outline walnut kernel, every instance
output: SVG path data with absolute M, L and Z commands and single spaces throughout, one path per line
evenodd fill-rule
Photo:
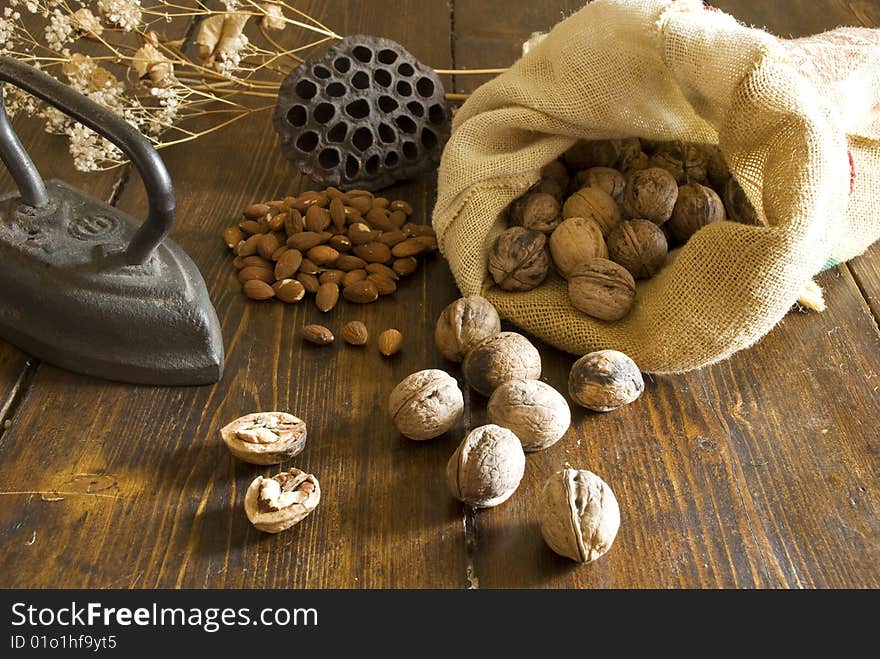
M 244 507 L 249 520 L 259 530 L 270 533 L 278 533 L 290 528 L 304 519 L 316 508 L 320 500 L 320 488 L 317 477 L 292 467 L 289 471 L 280 473 L 271 478 L 259 476 L 251 483 L 245 495 Z
M 220 431 L 221 438 L 234 457 L 251 464 L 264 465 L 278 464 L 301 453 L 305 447 L 307 434 L 305 422 L 289 413 L 281 412 L 262 412 L 245 415 L 226 425 Z

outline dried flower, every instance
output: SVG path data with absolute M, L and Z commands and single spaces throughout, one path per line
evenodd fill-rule
M 260 9 L 265 13 L 261 20 L 261 25 L 268 30 L 283 30 L 287 24 L 284 18 L 283 11 L 279 5 L 265 3 L 260 5 Z
M 97 16 L 88 8 L 83 7 L 72 14 L 72 21 L 76 28 L 80 33 L 89 34 L 95 36 L 100 36 L 103 32 L 103 26 Z
M 142 12 L 140 0 L 97 0 L 97 4 L 98 8 L 107 21 L 111 24 L 119 27 L 126 31 L 131 31 L 136 29 L 142 21 Z

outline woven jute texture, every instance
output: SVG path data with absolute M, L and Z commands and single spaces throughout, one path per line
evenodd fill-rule
M 440 166 L 438 197 L 433 219 L 442 250 L 463 293 L 487 295 L 506 319 L 557 347 L 576 354 L 609 347 L 628 353 L 646 372 L 680 372 L 708 365 L 754 343 L 769 331 L 793 305 L 801 288 L 831 259 L 844 261 L 861 253 L 880 236 L 880 31 L 847 27 L 805 39 L 785 40 L 743 25 L 722 12 L 704 8 L 698 0 L 597 0 L 562 22 L 506 72 L 478 89 L 458 111 Z M 765 224 L 751 227 L 730 222 L 713 223 L 696 233 L 657 276 L 638 285 L 635 304 L 629 316 L 612 324 L 590 318 L 570 307 L 564 282 L 554 275 L 534 291 L 509 294 L 488 286 L 486 272 L 487 251 L 503 227 L 502 210 L 539 178 L 539 170 L 578 140 L 625 137 L 717 143 Z

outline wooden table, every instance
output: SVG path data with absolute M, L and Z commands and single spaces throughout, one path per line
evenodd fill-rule
M 439 256 L 391 298 L 365 308 L 343 304 L 325 317 L 310 304 L 295 306 L 248 302 L 242 295 L 218 233 L 250 201 L 282 197 L 306 185 L 279 154 L 267 113 L 193 143 L 162 152 L 177 187 L 179 214 L 173 236 L 201 268 L 222 324 L 227 354 L 226 375 L 216 387 L 156 388 L 108 383 L 59 370 L 0 343 L 0 409 L 6 425 L 0 440 L 0 587 L 344 587 L 880 587 L 880 332 L 880 247 L 819 277 L 829 304 L 825 313 L 791 312 L 760 344 L 716 366 L 682 376 L 650 378 L 639 402 L 604 416 L 575 410 L 573 428 L 557 446 L 528 458 L 524 482 L 509 503 L 476 514 L 464 510 L 447 495 L 443 467 L 465 430 L 485 420 L 485 400 L 468 393 L 463 424 L 448 436 L 419 444 L 397 435 L 384 409 L 390 388 L 411 371 L 446 365 L 433 345 L 433 320 L 457 292 L 447 267 Z M 521 41 L 579 7 L 579 2 L 443 1 L 356 2 L 308 0 L 297 5 L 344 34 L 377 33 L 402 42 L 422 61 L 442 68 L 506 66 L 517 57 Z M 318 475 L 325 495 L 316 514 L 293 530 L 277 536 L 262 535 L 249 525 L 241 506 L 246 486 L 262 470 L 233 460 L 218 438 L 218 428 L 241 414 L 266 409 L 290 410 L 309 422 L 309 444 L 295 464 Z M 566 463 L 595 470 L 613 486 L 622 507 L 622 526 L 613 550 L 592 566 L 577 566 L 547 550 L 536 527 L 536 498 L 543 479 Z M 715 5 L 783 36 L 801 36 L 843 24 L 880 26 L 880 2 L 838 0 L 775 2 L 728 0 Z M 146 207 L 143 187 L 127 168 L 89 176 L 73 172 L 63 141 L 25 120 L 16 126 L 45 177 L 60 177 L 141 217 Z M 406 337 L 403 353 L 387 361 L 374 350 L 304 347 L 299 334 L 303 325 L 319 321 L 333 328 L 360 318 L 375 332 L 396 325 Z M 424 222 L 430 217 L 435 181 L 429 177 L 397 186 L 387 194 L 412 200 Z M 572 357 L 541 344 L 546 380 L 563 391 Z M 480 80 L 458 75 L 447 88 L 464 93 Z

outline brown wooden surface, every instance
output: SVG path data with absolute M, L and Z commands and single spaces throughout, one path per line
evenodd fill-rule
M 495 509 L 468 514 L 448 496 L 442 471 L 463 431 L 485 420 L 485 400 L 469 393 L 463 423 L 448 436 L 417 444 L 398 436 L 383 409 L 395 382 L 418 368 L 447 367 L 433 346 L 433 321 L 456 293 L 447 267 L 438 256 L 392 298 L 367 307 L 342 305 L 325 317 L 310 304 L 297 307 L 248 302 L 242 296 L 218 234 L 248 201 L 285 196 L 304 184 L 278 152 L 266 114 L 163 154 L 176 185 L 179 213 L 173 235 L 201 268 L 222 323 L 227 355 L 226 375 L 214 388 L 154 388 L 105 383 L 30 360 L 11 346 L 0 344 L 0 407 L 9 426 L 0 438 L 0 586 L 183 587 L 880 587 L 880 437 L 880 336 L 877 325 L 880 287 L 879 248 L 820 277 L 830 307 L 823 314 L 791 312 L 761 343 L 722 364 L 683 376 L 650 378 L 639 402 L 605 416 L 575 410 L 573 428 L 559 445 L 528 458 L 525 479 L 513 499 Z M 422 61 L 438 67 L 501 67 L 516 58 L 520 41 L 577 8 L 577 3 L 310 1 L 299 6 L 343 34 L 376 33 L 402 42 Z M 262 470 L 231 459 L 216 431 L 232 418 L 258 409 L 290 409 L 309 423 L 309 445 L 293 463 L 318 475 L 325 497 L 314 515 L 291 532 L 269 537 L 252 529 L 242 510 L 244 488 Z M 546 549 L 535 525 L 536 498 L 544 478 L 567 463 L 596 471 L 614 487 L 622 509 L 622 528 L 611 553 L 591 566 L 577 566 Z M 763 3 L 743 0 L 712 4 L 782 35 L 798 36 L 842 24 L 880 25 L 878 2 Z M 121 208 L 142 215 L 146 198 L 136 175 L 117 190 L 122 172 L 83 176 L 72 171 L 61 141 L 26 121 L 17 127 L 45 175 L 62 177 L 102 198 L 117 194 Z M 382 360 L 374 348 L 308 347 L 298 337 L 302 325 L 320 321 L 335 329 L 357 317 L 374 332 L 395 325 L 406 335 L 403 352 L 393 360 Z M 429 177 L 394 187 L 387 195 L 411 200 L 423 222 L 428 220 L 435 181 Z M 541 345 L 546 381 L 563 390 L 572 357 Z M 449 89 L 466 92 L 482 79 L 457 75 Z

